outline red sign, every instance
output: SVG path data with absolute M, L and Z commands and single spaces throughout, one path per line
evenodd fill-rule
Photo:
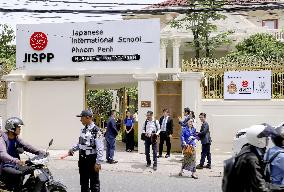
M 35 32 L 31 35 L 30 40 L 30 45 L 32 48 L 33 49 L 37 51 L 41 51 L 45 49 L 47 45 L 48 41 L 46 34 L 42 32 Z
M 242 87 L 246 87 L 244 88 L 248 87 L 249 83 L 248 81 L 242 81 Z

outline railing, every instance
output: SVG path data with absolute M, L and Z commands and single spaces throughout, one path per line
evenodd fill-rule
M 7 82 L 3 81 L 0 81 L 0 99 L 7 99 Z
M 284 60 L 273 61 L 257 59 L 241 59 L 233 60 L 221 58 L 222 59 L 204 59 L 194 59 L 187 61 L 182 60 L 182 72 L 204 72 L 204 77 L 202 81 L 201 80 L 202 94 L 204 99 L 224 99 L 224 71 L 247 71 L 268 70 L 272 70 L 272 99 L 284 99 Z
M 283 30 L 279 30 L 275 29 L 277 30 L 273 29 L 275 30 L 271 29 L 267 31 L 269 32 L 268 33 L 273 35 L 277 40 L 284 41 L 284 31 Z

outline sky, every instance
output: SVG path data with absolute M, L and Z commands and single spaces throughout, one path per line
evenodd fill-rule
M 0 8 L 13 9 L 18 9 L 22 8 L 31 9 L 59 9 L 84 10 L 99 10 L 104 9 L 102 10 L 110 9 L 108 10 L 123 9 L 140 9 L 146 6 L 115 6 L 109 7 L 109 5 L 99 5 L 89 4 L 90 3 L 122 3 L 145 3 L 147 4 L 163 2 L 165 0 L 102 0 L 0 0 Z M 121 19 L 121 15 L 97 15 L 93 14 L 59 13 L 10 13 L 6 13 L 0 12 L 0 23 L 4 24 L 5 23 L 9 25 L 14 29 L 16 28 L 16 24 L 27 24 L 50 23 L 75 22 L 82 22 L 104 20 L 117 20 Z M 77 3 L 71 3 L 75 1 Z M 57 1 L 53 3 L 52 1 Z

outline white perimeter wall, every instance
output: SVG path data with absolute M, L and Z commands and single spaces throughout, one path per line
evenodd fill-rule
M 6 102 L 8 101 L 4 100 L 0 100 L 0 128 L 1 128 L 5 125 L 6 115 Z
M 213 100 L 202 100 L 201 110 L 207 114 L 207 120 L 209 124 L 213 142 L 212 145 L 212 152 L 219 153 L 224 153 L 231 152 L 232 148 L 233 138 L 237 130 L 248 127 L 254 124 L 267 123 L 273 125 L 277 125 L 284 121 L 284 100 L 258 101 L 235 101 Z M 198 126 L 198 130 L 200 129 Z
M 80 118 L 76 117 L 84 108 L 84 86 L 85 88 L 84 79 L 79 81 L 31 81 L 25 82 L 23 105 L 23 117 L 25 125 L 21 135 L 26 141 L 39 147 L 44 148 L 47 146 L 50 139 L 54 137 L 53 149 L 69 149 L 72 145 L 78 141 L 81 126 Z

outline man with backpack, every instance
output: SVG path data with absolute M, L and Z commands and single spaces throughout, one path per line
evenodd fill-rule
M 229 159 L 225 161 L 224 172 L 222 187 L 222 192 L 270 192 L 270 184 L 265 181 L 264 172 L 265 164 L 263 160 L 266 148 L 268 144 L 268 138 L 270 130 L 273 129 L 271 126 L 265 124 L 261 125 L 255 125 L 250 127 L 247 131 L 246 135 L 247 143 L 236 156 Z
M 157 138 L 160 132 L 160 125 L 158 120 L 154 120 L 153 117 L 153 113 L 152 111 L 148 111 L 147 114 L 147 118 L 144 124 L 143 125 L 142 135 L 144 135 L 143 138 L 145 141 L 145 152 L 147 164 L 146 166 L 149 167 L 151 166 L 150 151 L 150 147 L 152 144 L 153 156 L 153 170 L 156 171 L 157 169 Z
M 284 127 L 282 126 L 275 129 L 275 134 L 271 136 L 272 140 L 275 145 L 275 146 L 269 149 L 266 154 L 265 159 L 267 163 L 266 169 L 265 173 L 267 181 L 271 182 L 275 187 L 277 186 L 282 187 L 282 191 L 284 191 Z

